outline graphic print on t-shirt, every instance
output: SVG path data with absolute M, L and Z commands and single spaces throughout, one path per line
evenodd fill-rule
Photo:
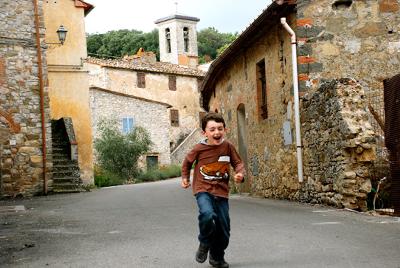
M 218 162 L 215 162 L 204 165 L 200 167 L 200 172 L 206 180 L 225 179 L 229 178 L 229 171 L 230 157 L 228 156 L 220 156 L 218 160 Z

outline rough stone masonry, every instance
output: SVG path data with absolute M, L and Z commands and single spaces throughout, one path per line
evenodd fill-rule
M 35 37 L 34 8 L 33 1 L 17 0 L 15 1 L 0 1 L 0 8 L 0 166 L 0 198 L 4 197 L 21 195 L 28 196 L 42 192 L 43 181 L 42 176 L 43 171 L 42 156 L 42 140 L 38 70 L 38 62 Z M 45 88 L 44 96 L 45 100 L 45 114 L 49 113 L 47 89 Z M 50 138 L 50 128 L 48 116 L 46 116 L 47 137 Z M 43 23 L 40 23 L 41 38 L 45 37 Z M 40 21 L 43 22 L 41 8 L 42 1 L 39 2 Z M 47 72 L 45 64 L 43 70 L 45 82 Z M 48 151 L 50 151 L 50 144 L 48 144 Z M 45 53 L 43 49 L 43 58 Z
M 311 203 L 324 203 L 336 206 L 362 210 L 367 210 L 366 203 L 367 195 L 371 190 L 371 183 L 369 171 L 375 156 L 375 138 L 373 129 L 368 120 L 368 115 L 365 109 L 366 105 L 366 98 L 362 88 L 354 79 L 340 79 L 326 82 L 314 93 L 304 95 L 302 103 L 302 127 L 304 147 L 304 163 L 305 183 L 301 190 L 300 198 Z

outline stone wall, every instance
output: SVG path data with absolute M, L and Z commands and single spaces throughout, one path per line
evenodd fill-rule
M 102 118 L 116 119 L 120 121 L 122 131 L 122 118 L 127 117 L 134 118 L 134 126 L 141 126 L 148 130 L 152 141 L 154 144 L 152 148 L 151 155 L 158 155 L 159 165 L 170 165 L 169 129 L 170 127 L 167 105 L 145 100 L 122 94 L 100 89 L 92 88 L 90 90 L 90 105 L 92 113 L 92 126 L 94 138 L 99 137 L 98 128 L 98 124 Z
M 226 65 L 216 84 L 215 92 L 212 96 L 209 104 L 211 112 L 217 110 L 223 115 L 229 130 L 226 137 L 241 151 L 239 144 L 239 128 L 243 129 L 246 139 L 244 147 L 247 147 L 247 177 L 244 188 L 248 189 L 251 194 L 258 196 L 296 200 L 300 185 L 297 179 L 297 170 L 295 164 L 283 164 L 287 163 L 296 163 L 296 147 L 292 138 L 285 144 L 285 137 L 284 126 L 289 122 L 289 131 L 294 128 L 292 92 L 291 74 L 291 58 L 290 37 L 277 25 L 270 28 L 269 34 L 260 37 L 253 42 L 253 46 L 236 54 L 236 58 L 231 63 Z M 267 88 L 268 118 L 262 119 L 259 112 L 257 86 L 257 73 L 256 64 L 265 59 Z M 244 110 L 244 124 L 241 128 L 238 123 L 239 106 Z M 288 22 L 293 24 L 293 18 L 288 18 Z
M 175 126 L 169 127 L 170 132 L 169 137 L 172 148 L 177 146 L 177 143 L 180 137 L 189 135 L 193 129 L 199 126 L 199 112 L 203 111 L 200 107 L 200 94 L 198 88 L 198 78 L 194 76 L 189 76 L 176 74 L 176 91 L 168 90 L 169 77 L 169 73 L 158 73 L 145 71 L 146 88 L 137 88 L 137 70 L 103 67 L 96 64 L 86 63 L 89 72 L 90 86 L 99 87 L 116 92 L 138 97 L 170 104 L 172 108 L 179 111 L 179 127 Z
M 329 39 L 326 31 L 322 33 L 321 39 L 304 40 L 304 36 L 299 38 L 299 78 L 304 99 L 300 112 L 302 119 L 302 140 L 304 147 L 304 168 L 305 182 L 299 183 L 297 176 L 297 166 L 293 104 L 293 93 L 290 39 L 289 35 L 277 24 L 265 34 L 257 37 L 249 48 L 237 51 L 236 57 L 226 64 L 220 73 L 209 103 L 210 110 L 217 110 L 223 114 L 229 129 L 228 138 L 240 149 L 239 130 L 244 131 L 247 162 L 249 193 L 258 196 L 326 204 L 362 210 L 366 210 L 366 198 L 371 189 L 369 169 L 375 157 L 375 135 L 368 120 L 367 103 L 364 88 L 370 89 L 366 83 L 357 84 L 354 80 L 344 79 L 326 84 L 321 82 L 330 80 L 326 79 L 356 67 L 343 56 L 338 58 L 332 57 L 322 63 L 311 57 L 314 48 L 321 46 L 325 41 L 337 38 Z M 257 64 L 265 59 L 268 118 L 264 119 L 260 118 L 259 95 L 257 88 Z M 286 18 L 293 29 L 297 28 L 301 36 L 301 27 L 310 32 L 313 28 L 297 17 L 306 15 L 300 12 Z M 326 11 L 322 5 L 318 5 L 319 1 L 299 1 L 299 8 L 303 11 L 310 6 L 314 7 L 315 16 Z M 331 66 L 341 59 L 336 69 Z M 318 80 L 310 79 L 315 74 Z M 238 120 L 241 112 L 244 119 Z M 382 68 L 383 73 L 389 70 Z
M 35 37 L 34 8 L 32 1 L 20 0 L 15 1 L 5 0 L 0 2 L 0 129 L 1 159 L 0 197 L 11 197 L 20 195 L 28 196 L 43 193 L 42 135 L 37 54 Z M 44 105 L 48 156 L 47 171 L 51 172 L 51 131 L 49 119 L 48 92 L 44 87 Z M 42 5 L 42 1 L 39 1 L 39 12 L 41 40 L 43 41 L 44 35 Z M 47 71 L 44 48 L 42 49 L 43 59 L 43 81 L 47 81 Z M 51 176 L 48 172 L 47 177 L 51 181 Z
M 308 0 L 300 0 L 297 6 L 297 26 L 299 74 L 300 86 L 302 91 L 310 91 L 318 89 L 320 83 L 325 79 L 336 79 L 342 77 L 352 77 L 361 83 L 367 94 L 371 92 L 383 92 L 383 79 L 391 77 L 399 73 L 400 55 L 400 18 L 399 14 L 400 6 L 399 0 L 366 0 L 362 1 L 352 0 L 347 1 L 329 0 L 312 1 Z
M 203 137 L 201 128 L 196 128 L 198 129 L 193 130 L 185 139 L 182 143 L 180 143 L 176 149 L 171 153 L 171 163 L 179 165 L 181 165 L 186 155 L 196 144 L 200 142 Z
M 368 115 L 365 109 L 367 105 L 365 95 L 361 86 L 354 79 L 341 79 L 324 83 L 315 93 L 306 94 L 303 99 L 301 113 L 304 153 L 304 174 L 305 182 L 301 190 L 300 199 L 312 203 L 323 203 L 336 206 L 362 210 L 367 210 L 366 201 L 367 195 L 371 190 L 371 183 L 369 169 L 375 157 L 375 138 L 373 129 L 368 120 Z

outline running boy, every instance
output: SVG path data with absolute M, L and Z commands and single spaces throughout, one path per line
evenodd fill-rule
M 237 183 L 243 182 L 245 171 L 243 163 L 240 157 L 232 144 L 225 140 L 224 137 L 226 131 L 224 118 L 219 114 L 215 113 L 209 113 L 202 119 L 202 130 L 206 138 L 194 147 L 187 155 L 184 160 L 182 167 L 182 179 L 181 186 L 187 189 L 190 185 L 190 170 L 195 161 L 195 167 L 192 185 L 193 192 L 196 198 L 199 210 L 199 234 L 198 238 L 200 242 L 199 247 L 196 253 L 196 261 L 202 263 L 206 260 L 209 251 L 209 262 L 213 267 L 224 268 L 230 267 L 224 258 L 225 250 L 228 246 L 230 235 L 230 224 L 228 199 L 229 195 L 229 165 L 233 166 L 235 170 L 234 181 Z

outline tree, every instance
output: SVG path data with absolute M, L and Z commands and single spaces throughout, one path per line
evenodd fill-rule
M 158 55 L 159 55 L 158 48 L 158 30 L 156 29 L 149 33 L 143 33 L 142 31 L 134 30 L 125 30 L 110 31 L 104 34 L 92 34 L 88 35 L 87 40 L 87 44 L 88 54 L 98 57 L 110 58 L 117 57 L 122 57 L 126 55 L 131 55 L 135 54 L 140 48 L 144 48 L 145 51 L 152 51 Z
M 98 125 L 100 133 L 100 137 L 95 139 L 95 147 L 97 154 L 97 160 L 101 168 L 115 174 L 124 179 L 130 179 L 139 173 L 138 164 L 138 160 L 140 156 L 149 151 L 152 144 L 149 134 L 143 127 L 135 127 L 132 131 L 127 134 L 122 134 L 118 127 L 118 122 L 115 118 L 111 120 L 102 120 Z
M 140 48 L 144 48 L 145 51 L 151 51 L 157 54 L 157 59 L 159 59 L 159 47 L 158 30 L 156 29 L 148 33 L 136 30 L 128 30 L 124 30 L 110 31 L 104 34 L 90 34 L 87 38 L 87 42 L 88 54 L 93 56 L 107 58 L 122 57 L 126 55 L 134 55 Z M 217 50 L 222 47 L 226 46 L 235 40 L 238 34 L 226 33 L 220 33 L 215 28 L 209 27 L 198 32 L 198 44 L 200 63 L 214 59 L 219 55 Z
M 97 54 L 99 50 L 103 45 L 103 42 L 104 34 L 93 34 L 87 36 L 87 48 L 88 52 L 93 54 Z
M 199 56 L 204 58 L 205 55 L 209 55 L 214 60 L 217 56 L 217 50 L 227 44 L 229 44 L 235 40 L 237 36 L 237 33 L 234 34 L 230 33 L 219 33 L 214 27 L 209 27 L 198 32 L 198 38 Z

